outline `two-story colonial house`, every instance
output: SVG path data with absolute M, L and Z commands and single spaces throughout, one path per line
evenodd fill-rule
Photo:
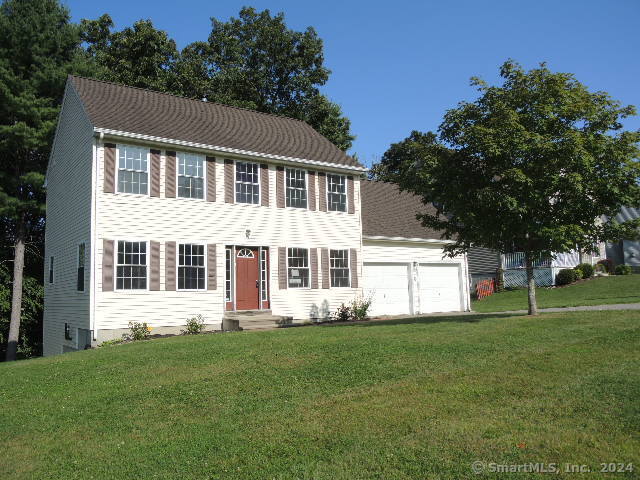
M 363 236 L 363 183 L 364 167 L 303 122 L 289 118 L 79 77 L 69 77 L 47 173 L 47 203 L 44 334 L 44 355 L 58 354 L 122 336 L 131 321 L 147 322 L 158 333 L 178 333 L 188 318 L 202 313 L 210 329 L 219 329 L 225 312 L 262 311 L 297 321 L 322 317 L 359 295 L 372 295 L 379 314 L 469 309 L 465 258 L 442 259 L 442 242 L 430 233 L 417 238 L 388 235 L 385 225 L 378 222 Z M 402 206 L 401 196 L 393 186 L 371 185 L 372 197 L 384 204 Z M 430 271 L 431 295 L 419 290 L 420 258 L 437 270 Z M 431 301 L 440 283 L 454 293 L 446 304 Z M 402 299 L 386 302 L 388 286 L 397 289 L 398 273 L 402 276 Z M 417 247 L 429 255 L 406 256 Z M 440 266 L 454 267 L 440 280 Z M 395 280 L 380 284 L 379 277 Z

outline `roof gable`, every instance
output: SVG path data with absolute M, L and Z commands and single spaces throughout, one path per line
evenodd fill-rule
M 364 169 L 362 165 L 339 149 L 305 122 L 289 118 L 216 103 L 190 99 L 184 97 L 70 75 L 70 80 L 79 96 L 94 127 L 225 148 L 327 163 Z

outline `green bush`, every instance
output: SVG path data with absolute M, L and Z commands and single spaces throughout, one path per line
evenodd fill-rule
M 562 269 L 556 276 L 556 285 L 560 286 L 563 285 L 567 285 L 573 283 L 578 280 L 578 271 L 573 269 Z
M 357 297 L 359 298 L 354 299 L 351 305 L 352 316 L 352 320 L 356 321 L 360 321 L 368 319 L 368 311 L 370 307 L 372 302 L 372 298 L 361 298 Z
M 627 265 L 620 264 L 615 267 L 615 275 L 629 275 L 633 272 L 631 266 Z
M 346 305 L 343 303 L 337 310 L 330 315 L 330 321 L 335 322 L 344 322 L 352 320 L 352 312 L 351 307 Z
M 576 269 L 574 269 L 575 277 L 575 281 L 580 280 L 583 278 L 583 274 L 582 270 Z
M 105 341 L 100 344 L 100 347 L 105 347 L 117 345 L 121 344 L 125 341 L 121 338 L 119 339 L 118 338 L 114 339 Z
M 145 322 L 141 323 L 139 322 L 129 322 L 130 334 L 123 334 L 123 340 L 136 341 L 145 340 L 149 338 L 151 329 Z
M 200 314 L 197 315 L 187 320 L 185 329 L 180 332 L 184 335 L 199 334 L 204 330 L 205 324 L 204 317 Z
M 586 263 L 582 263 L 578 265 L 573 269 L 581 271 L 582 274 L 582 278 L 587 279 L 587 278 L 591 278 L 594 274 L 594 267 L 590 264 Z
M 614 271 L 613 264 L 612 260 L 608 259 L 603 259 L 599 261 L 596 264 L 603 265 L 606 270 L 607 273 L 612 274 Z

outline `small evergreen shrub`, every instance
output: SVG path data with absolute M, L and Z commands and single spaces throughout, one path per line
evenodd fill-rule
M 627 265 L 620 264 L 615 267 L 615 275 L 629 275 L 633 272 L 631 266 Z
M 143 323 L 137 322 L 129 322 L 130 334 L 123 334 L 123 340 L 136 341 L 145 340 L 149 338 L 151 329 L 144 321 Z
M 204 317 L 200 314 L 195 316 L 188 319 L 187 320 L 185 329 L 180 332 L 184 335 L 200 334 L 204 330 L 205 324 Z
M 582 263 L 573 268 L 582 272 L 582 278 L 587 279 L 587 278 L 591 278 L 594 274 L 594 267 L 590 264 L 586 263 Z
M 562 269 L 556 276 L 556 285 L 558 286 L 567 285 L 573 283 L 578 279 L 578 275 L 577 270 L 571 269 Z
M 582 270 L 576 269 L 574 267 L 575 277 L 575 281 L 580 280 L 583 278 L 583 274 Z

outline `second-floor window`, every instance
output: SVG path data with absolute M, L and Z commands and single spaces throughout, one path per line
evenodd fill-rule
M 143 290 L 147 288 L 147 242 L 118 241 L 117 246 L 116 290 Z
M 346 177 L 343 175 L 327 174 L 327 189 L 328 211 L 336 211 L 345 212 L 346 210 L 347 197 L 346 190 Z
M 259 204 L 259 165 L 256 163 L 240 162 L 236 162 L 236 171 L 235 190 L 236 202 L 238 203 Z
M 118 145 L 119 158 L 118 163 L 118 193 L 148 194 L 148 158 L 149 150 L 144 148 L 124 145 Z
M 178 290 L 205 290 L 205 285 L 206 270 L 205 263 L 205 247 L 201 244 L 179 244 L 178 281 Z
M 200 155 L 185 153 L 178 153 L 178 197 L 187 198 L 195 198 L 200 199 L 204 198 L 204 158 Z
M 286 207 L 303 208 L 307 208 L 306 172 L 303 170 L 286 168 Z

